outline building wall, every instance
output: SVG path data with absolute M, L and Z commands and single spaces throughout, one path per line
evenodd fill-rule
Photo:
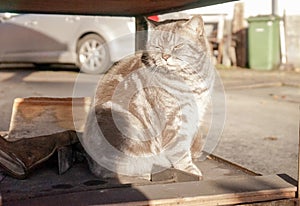
M 287 55 L 287 59 L 288 63 L 293 64 L 295 67 L 300 68 L 300 34 L 299 30 L 300 22 L 300 15 L 289 15 L 287 16 L 286 17 L 286 41 Z

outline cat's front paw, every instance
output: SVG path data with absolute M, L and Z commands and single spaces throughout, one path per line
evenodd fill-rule
M 196 175 L 199 177 L 199 180 L 202 180 L 203 178 L 202 172 L 200 170 L 194 163 L 191 163 L 187 165 L 178 164 L 174 165 L 174 168 L 177 169 L 182 170 L 182 171 Z
M 187 170 L 185 171 L 196 175 L 199 177 L 199 180 L 202 180 L 203 178 L 202 172 L 195 166 L 196 168 L 195 169 Z

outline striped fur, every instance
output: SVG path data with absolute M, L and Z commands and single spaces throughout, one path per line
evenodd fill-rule
M 107 176 L 108 169 L 116 174 L 134 175 L 148 178 L 155 164 L 164 167 L 172 167 L 201 176 L 201 171 L 193 164 L 191 148 L 197 152 L 201 149 L 199 129 L 207 107 L 210 101 L 210 95 L 214 79 L 214 69 L 210 60 L 209 47 L 204 32 L 203 22 L 201 16 L 196 16 L 189 20 L 182 20 L 163 22 L 156 25 L 150 23 L 150 29 L 147 47 L 147 51 L 140 52 L 115 64 L 99 83 L 96 93 L 94 104 L 88 118 L 85 131 L 81 142 L 90 156 L 90 168 L 95 175 Z

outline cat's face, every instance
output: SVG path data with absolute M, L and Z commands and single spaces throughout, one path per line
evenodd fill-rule
M 170 70 L 175 70 L 179 68 L 183 68 L 189 65 L 193 65 L 202 58 L 203 54 L 207 53 L 207 44 L 204 35 L 204 28 L 202 19 L 199 15 L 192 18 L 193 19 L 159 23 L 156 25 L 150 22 L 150 29 L 147 46 L 147 49 L 155 65 L 160 67 L 167 68 Z

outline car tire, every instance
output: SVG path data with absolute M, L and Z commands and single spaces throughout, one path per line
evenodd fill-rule
M 34 63 L 34 65 L 36 68 L 43 69 L 47 69 L 52 65 L 49 63 Z
M 100 36 L 96 34 L 89 34 L 79 39 L 76 52 L 77 54 L 77 65 L 79 68 L 81 72 L 93 74 L 98 74 L 106 72 L 111 61 L 110 59 L 109 50 L 107 45 L 104 39 Z

